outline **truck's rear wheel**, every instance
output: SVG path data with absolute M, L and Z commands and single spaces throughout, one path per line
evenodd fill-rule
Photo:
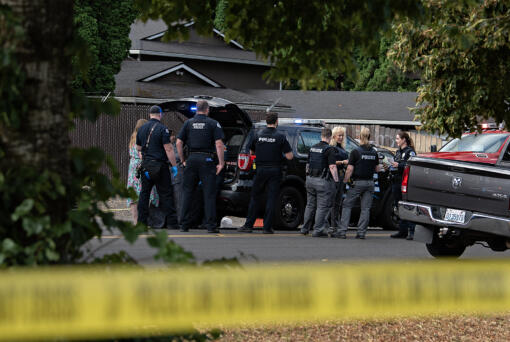
M 461 256 L 466 249 L 466 245 L 458 241 L 453 241 L 443 240 L 435 237 L 431 244 L 426 244 L 426 248 L 431 255 L 436 258 L 445 257 L 452 257 L 457 258 Z

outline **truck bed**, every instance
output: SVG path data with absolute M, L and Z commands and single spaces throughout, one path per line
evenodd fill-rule
M 413 202 L 432 205 L 433 210 L 439 211 L 433 215 L 443 219 L 447 208 L 465 210 L 467 216 L 474 212 L 504 217 L 510 217 L 509 203 L 510 199 L 510 169 L 494 165 L 482 165 L 474 163 L 433 158 L 421 157 L 414 157 L 408 161 L 410 169 L 407 194 L 403 194 L 403 201 Z

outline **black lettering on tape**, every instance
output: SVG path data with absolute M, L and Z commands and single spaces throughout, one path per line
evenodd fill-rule
M 213 290 L 209 281 L 205 281 L 194 285 L 194 294 L 193 298 L 195 310 L 199 312 L 206 312 L 208 313 L 212 311 L 213 307 Z
M 60 321 L 67 322 L 71 321 L 77 318 L 77 304 L 75 301 L 77 297 L 75 289 L 71 286 L 62 284 L 63 285 L 34 286 L 27 294 L 30 299 L 29 305 L 30 307 L 30 312 L 29 316 L 31 321 L 38 322 Z
M 363 299 L 368 305 L 378 307 L 384 307 L 396 304 L 401 298 L 402 287 L 398 275 L 390 274 L 383 275 L 379 274 L 373 275 L 369 274 L 365 274 L 360 277 L 359 286 L 363 295 Z
M 332 294 L 334 297 L 335 306 L 340 308 L 341 307 L 346 307 L 349 305 L 348 300 L 349 300 L 348 293 L 348 288 L 347 284 L 349 283 L 344 276 L 339 276 L 338 278 L 337 276 L 335 283 L 336 287 L 335 288 L 335 292 Z
M 253 312 L 260 311 L 264 311 L 264 303 L 265 303 L 263 295 L 264 291 L 264 285 L 265 285 L 263 280 L 259 278 L 255 279 L 251 279 L 246 285 L 247 292 L 244 300 L 245 300 L 249 310 Z
M 0 290 L 0 325 L 8 323 L 12 323 L 16 321 L 15 314 L 15 309 L 13 305 L 17 297 L 16 288 L 4 288 Z
M 501 302 L 506 299 L 506 293 L 507 285 L 505 281 L 505 278 L 501 272 L 496 271 L 492 272 L 483 272 L 476 275 L 476 279 L 474 280 L 476 284 L 477 294 L 479 298 L 485 301 Z
M 280 310 L 296 310 L 296 311 L 309 309 L 312 303 L 311 300 L 312 297 L 310 280 L 305 277 L 301 277 L 297 278 L 277 279 L 278 299 L 278 305 Z
M 140 281 L 136 287 L 135 296 L 135 300 L 141 312 L 141 314 L 156 318 L 182 314 L 184 309 L 181 304 L 182 304 L 178 297 L 184 296 L 182 292 L 183 289 L 175 280 L 171 281 L 170 280 L 160 282 Z

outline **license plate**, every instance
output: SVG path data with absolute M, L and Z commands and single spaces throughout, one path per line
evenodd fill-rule
M 465 216 L 466 212 L 462 210 L 451 209 L 447 209 L 446 212 L 444 219 L 446 221 L 448 221 L 458 223 L 464 223 L 465 219 Z

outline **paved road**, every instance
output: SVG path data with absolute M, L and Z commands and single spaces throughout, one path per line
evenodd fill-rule
M 238 233 L 233 229 L 223 229 L 220 234 L 208 234 L 202 230 L 195 230 L 188 233 L 183 233 L 173 230 L 168 230 L 169 238 L 193 253 L 199 261 L 224 257 L 228 258 L 237 257 L 242 263 L 263 262 L 314 262 L 372 260 L 432 259 L 423 244 L 416 242 L 389 238 L 390 232 L 383 231 L 377 228 L 371 228 L 368 233 L 366 241 L 354 239 L 355 231 L 350 231 L 346 240 L 327 238 L 313 238 L 309 236 L 304 237 L 296 232 L 278 231 L 273 235 L 266 235 L 258 231 L 251 234 Z M 155 263 L 152 257 L 155 253 L 154 249 L 148 246 L 146 239 L 147 235 L 142 236 L 134 245 L 130 245 L 115 235 L 105 235 L 101 241 L 94 241 L 90 247 L 95 248 L 102 246 L 96 253 L 98 256 L 123 249 L 143 264 Z M 495 252 L 478 245 L 467 248 L 461 259 L 494 258 L 510 258 L 510 252 Z

